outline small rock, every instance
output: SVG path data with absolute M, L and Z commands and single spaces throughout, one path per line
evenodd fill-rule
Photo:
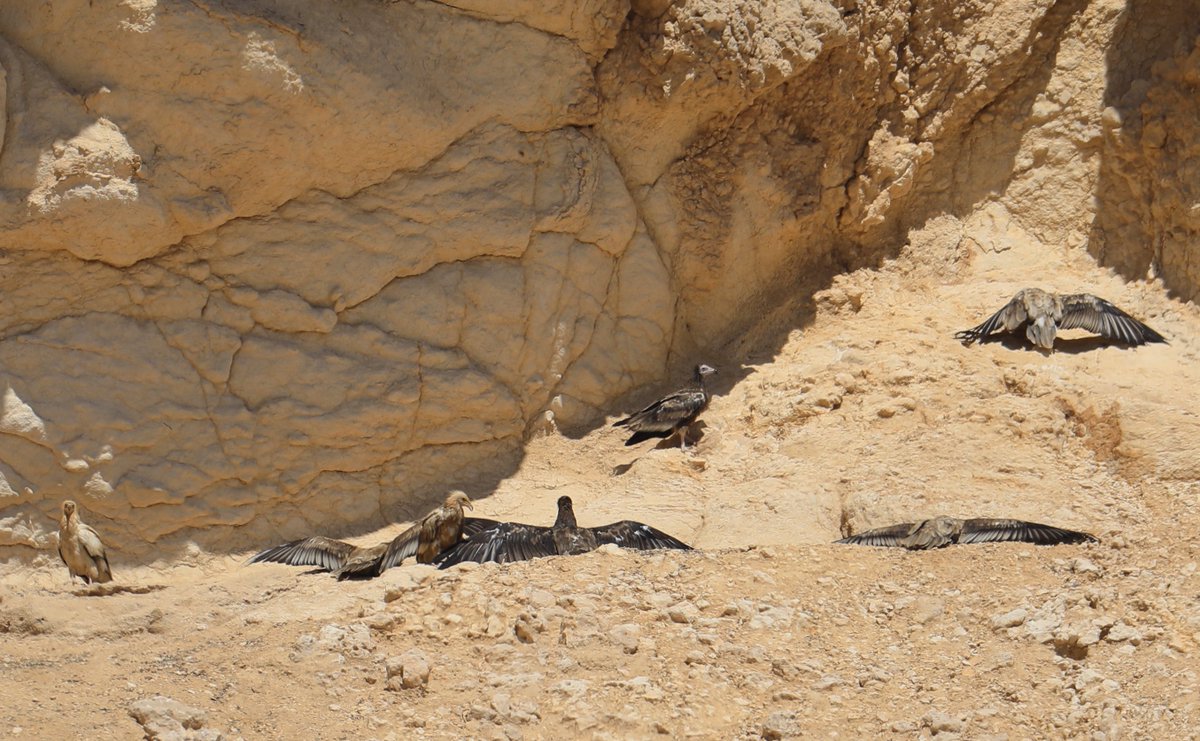
M 961 719 L 953 717 L 946 713 L 934 710 L 929 712 L 923 719 L 923 724 L 935 734 L 943 733 L 947 732 L 952 733 L 959 733 L 963 730 L 964 723 Z
M 765 739 L 774 740 L 800 736 L 803 730 L 797 721 L 795 712 L 775 712 L 768 716 L 762 724 L 761 731 L 761 738 Z
M 524 643 L 532 643 L 535 639 L 533 626 L 528 615 L 520 615 L 517 619 L 514 625 L 514 633 L 518 640 Z
M 682 601 L 667 609 L 667 614 L 671 621 L 677 623 L 692 623 L 700 614 L 699 610 L 692 602 Z
M 587 693 L 591 683 L 589 680 L 579 679 L 564 679 L 550 687 L 550 691 L 563 694 L 573 698 L 583 697 Z
M 923 625 L 938 617 L 943 614 L 945 606 L 944 600 L 938 598 L 927 596 L 921 596 L 916 599 L 907 610 L 907 614 L 916 622 Z
M 1133 645 L 1139 645 L 1142 641 L 1142 636 L 1140 632 L 1133 627 L 1121 621 L 1117 621 L 1106 634 L 1105 639 L 1110 642 L 1118 642 L 1127 641 Z
M 529 603 L 536 607 L 543 608 L 556 604 L 556 599 L 553 594 L 545 590 L 539 589 L 533 589 L 529 595 Z
M 1088 623 L 1075 623 L 1063 626 L 1055 633 L 1053 640 L 1056 650 L 1061 654 L 1072 655 L 1078 653 L 1086 654 L 1087 648 L 1098 643 L 1101 639 L 1099 627 Z
M 128 712 L 143 728 L 146 737 L 149 741 L 184 739 L 199 741 L 220 741 L 222 734 L 212 729 L 203 729 L 207 717 L 204 711 L 181 703 L 165 696 L 157 695 L 152 697 L 137 700 L 130 704 Z
M 643 637 L 638 640 L 636 652 L 651 656 L 655 655 L 657 651 L 657 643 L 651 638 Z
M 609 637 L 613 642 L 622 647 L 624 653 L 632 654 L 637 652 L 641 629 L 637 624 L 629 623 L 614 626 L 609 632 Z
M 991 624 L 993 628 L 998 629 L 1014 627 L 1023 624 L 1026 620 L 1029 612 L 1023 607 L 1018 607 L 1005 613 L 994 615 L 991 619 Z
M 385 612 L 380 612 L 369 616 L 362 621 L 372 630 L 379 631 L 385 631 L 396 625 L 400 620 L 400 616 Z
M 820 691 L 826 690 L 839 685 L 843 684 L 843 680 L 838 677 L 831 675 L 826 675 L 817 680 L 811 685 L 812 689 Z
M 389 582 L 384 594 L 384 602 L 392 602 L 398 599 L 406 592 L 417 588 L 429 579 L 433 574 L 437 573 L 437 568 L 419 564 L 402 569 L 394 569 L 387 571 Z
M 431 669 L 429 660 L 425 653 L 417 649 L 411 649 L 403 654 L 388 658 L 385 664 L 387 679 L 387 689 L 392 690 L 422 688 L 427 685 Z

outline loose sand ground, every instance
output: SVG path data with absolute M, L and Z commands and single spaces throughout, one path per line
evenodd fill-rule
M 476 505 L 475 515 L 549 524 L 558 495 L 570 494 L 584 526 L 632 517 L 697 545 L 693 553 L 611 552 L 440 572 L 406 565 L 368 582 L 342 582 L 281 565 L 242 566 L 246 555 L 191 554 L 184 563 L 129 564 L 112 554 L 117 583 L 129 591 L 84 597 L 55 558 L 0 567 L 0 734 L 29 738 L 136 739 L 145 731 L 127 710 L 138 699 L 161 694 L 204 712 L 206 719 L 184 735 L 234 738 L 739 738 L 743 737 L 1200 738 L 1200 484 L 1199 311 L 1171 300 L 1155 283 L 1125 284 L 1077 253 L 1030 246 L 971 258 L 909 250 L 885 266 L 840 277 L 809 306 L 801 302 L 765 319 L 759 331 L 708 359 L 723 371 L 696 450 L 623 445 L 621 432 L 602 425 L 578 438 L 554 435 L 531 439 L 519 471 Z M 963 347 L 950 335 L 983 319 L 1025 285 L 1101 294 L 1170 338 L 1170 345 L 1113 348 L 1072 333 L 1049 356 L 1012 342 Z M 1103 543 L 1081 546 L 981 545 L 915 553 L 829 544 L 843 533 L 939 514 L 1022 518 L 1096 533 Z M 387 672 L 420 668 L 415 649 L 431 667 L 426 685 L 406 690 Z M 359 539 L 370 544 L 398 532 L 403 523 Z

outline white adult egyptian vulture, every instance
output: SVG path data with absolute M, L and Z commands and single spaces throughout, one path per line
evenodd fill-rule
M 62 513 L 60 521 L 58 552 L 69 571 L 71 578 L 80 577 L 86 583 L 105 583 L 113 580 L 104 545 L 95 529 L 81 521 L 76 503 L 67 499 L 62 505 Z

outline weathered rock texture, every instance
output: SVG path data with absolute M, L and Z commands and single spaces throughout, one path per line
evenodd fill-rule
M 1196 20 L 1186 10 L 1153 12 L 1151 25 L 1117 0 L 939 0 L 919 4 L 889 0 L 610 0 L 296 3 L 10 1 L 0 9 L 3 150 L 0 166 L 0 545 L 47 548 L 57 502 L 70 495 L 127 555 L 174 533 L 229 547 L 256 537 L 371 523 L 420 511 L 454 485 L 486 490 L 511 470 L 530 432 L 593 424 L 611 400 L 718 353 L 784 297 L 812 291 L 837 270 L 892 254 L 909 230 L 948 212 L 983 249 L 1005 249 L 993 235 L 1014 229 L 1050 243 L 1090 246 L 1128 271 L 1156 253 L 1171 285 L 1190 296 L 1200 277 L 1187 258 L 1196 230 Z M 1139 40 L 1149 33 L 1163 59 L 1154 65 Z

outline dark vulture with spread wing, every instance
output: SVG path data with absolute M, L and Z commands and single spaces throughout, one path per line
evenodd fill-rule
M 463 539 L 500 523 L 482 518 L 468 518 L 463 516 L 463 507 L 474 508 L 466 493 L 455 491 L 448 496 L 442 506 L 432 511 L 421 520 L 391 541 L 368 547 L 359 547 L 340 541 L 319 536 L 291 542 L 265 550 L 250 559 L 249 563 L 274 562 L 297 566 L 313 566 L 333 573 L 338 579 L 373 577 L 415 555 L 419 563 L 432 563 L 439 554 Z
M 68 499 L 62 503 L 62 513 L 60 521 L 58 552 L 63 562 L 67 565 L 72 582 L 78 576 L 86 583 L 103 583 L 112 581 L 112 576 L 105 548 L 97 532 L 90 526 L 82 522 L 79 516 L 76 503 Z
M 691 550 L 690 546 L 650 526 L 635 521 L 625 520 L 598 527 L 586 528 L 578 526 L 570 497 L 564 495 L 558 499 L 558 516 L 552 527 L 537 526 L 511 522 L 501 523 L 477 533 L 441 554 L 435 562 L 443 569 L 458 563 L 469 561 L 481 563 L 491 561 L 502 563 L 526 560 L 546 556 L 582 554 L 609 543 L 626 548 L 645 550 L 661 548 Z
M 948 517 L 939 517 L 915 523 L 906 523 L 870 530 L 835 541 L 841 543 L 908 548 L 912 550 L 923 550 L 955 544 L 1013 541 L 1043 545 L 1097 542 L 1097 538 L 1090 534 L 1036 523 L 1009 519 L 960 519 Z
M 667 438 L 680 431 L 681 449 L 687 449 L 687 429 L 708 406 L 710 395 L 705 385 L 706 376 L 718 373 L 713 367 L 699 363 L 694 370 L 693 380 L 695 385 L 677 391 L 653 403 L 636 413 L 614 423 L 613 427 L 624 426 L 635 432 L 624 444 L 630 446 L 651 438 Z
M 1110 339 L 1136 346 L 1151 342 L 1167 342 L 1161 335 L 1108 301 L 1089 294 L 1057 295 L 1035 288 L 1028 288 L 1020 291 L 1002 308 L 977 327 L 955 333 L 955 338 L 968 345 L 983 340 L 994 332 L 1014 332 L 1024 328 L 1027 339 L 1039 348 L 1051 351 L 1058 329 L 1081 328 Z

